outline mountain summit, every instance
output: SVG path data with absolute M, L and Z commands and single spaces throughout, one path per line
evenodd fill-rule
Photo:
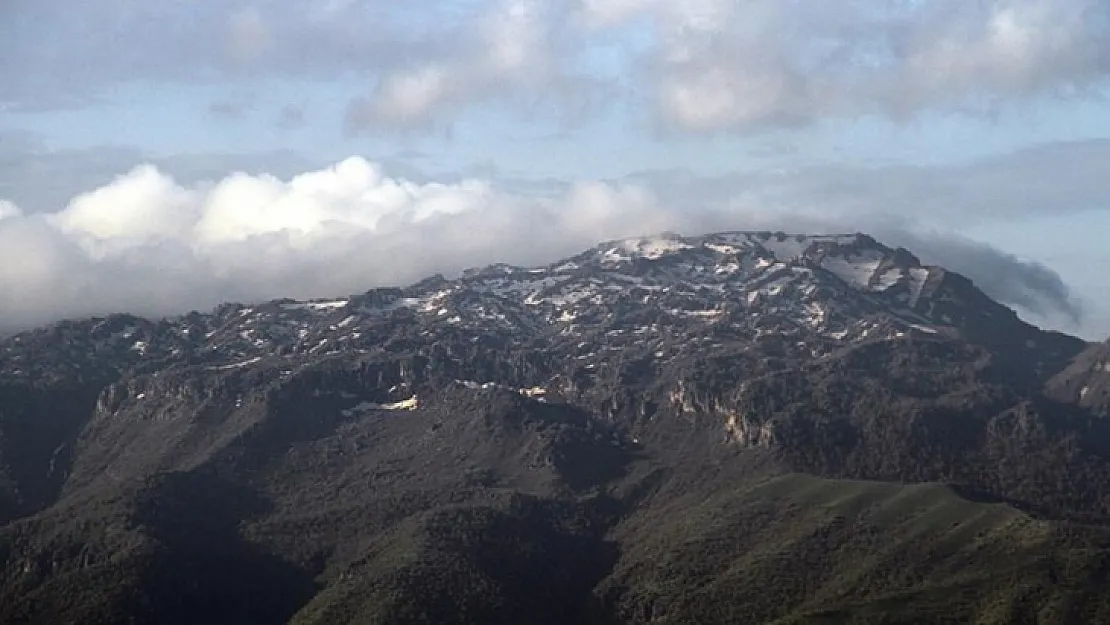
M 496 265 L 337 299 L 222 305 L 214 311 L 152 321 L 127 315 L 60 323 L 0 341 L 0 623 L 780 623 L 919 622 L 1014 622 L 1037 615 L 1047 623 L 1110 620 L 1110 607 L 1097 583 L 1110 542 L 1110 436 L 1104 347 L 1031 326 L 961 276 L 861 234 L 817 236 L 727 231 L 693 238 L 671 234 L 606 242 L 543 268 Z
M 1039 330 L 1019 320 L 1014 312 L 987 297 L 965 278 L 940 267 L 922 265 L 909 251 L 885 247 L 867 235 L 810 236 L 763 232 L 731 232 L 688 238 L 672 234 L 607 242 L 574 257 L 538 269 L 499 264 L 466 271 L 455 281 L 438 276 L 405 288 L 376 289 L 350 298 L 310 301 L 278 300 L 258 305 L 226 304 L 210 314 L 194 314 L 155 322 L 124 316 L 60 324 L 6 341 L 3 363 L 6 375 L 34 377 L 34 369 L 54 364 L 69 370 L 97 354 L 113 354 L 116 367 L 202 362 L 220 366 L 243 365 L 252 358 L 281 357 L 299 359 L 383 349 L 384 334 L 419 327 L 408 342 L 429 345 L 465 331 L 519 347 L 537 340 L 563 342 L 604 337 L 607 345 L 632 339 L 639 345 L 676 350 L 675 337 L 693 334 L 710 349 L 765 340 L 784 343 L 787 336 L 807 343 L 783 346 L 799 353 L 823 352 L 844 344 L 914 335 L 961 334 L 976 340 L 1058 358 L 1080 349 L 1076 340 Z M 29 353 L 39 341 L 66 336 L 66 362 L 46 363 Z

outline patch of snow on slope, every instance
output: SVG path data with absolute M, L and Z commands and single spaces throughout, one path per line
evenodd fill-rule
M 898 284 L 903 277 L 903 274 L 901 270 L 897 268 L 890 268 L 879 276 L 877 283 L 873 288 L 878 291 L 884 291 Z
M 746 246 L 742 246 L 727 244 L 708 242 L 703 245 L 704 247 L 722 255 L 732 255 L 740 253 L 746 249 Z
M 363 402 L 352 408 L 342 411 L 343 416 L 352 416 L 356 414 L 372 411 L 409 411 L 416 410 L 419 406 L 418 398 L 415 395 L 408 399 L 396 402 L 381 404 L 369 402 Z
M 869 289 L 870 281 L 881 263 L 880 259 L 861 257 L 844 258 L 840 257 L 827 257 L 821 263 L 821 267 L 836 275 L 850 285 L 860 289 Z
M 500 297 L 519 297 L 525 294 L 532 298 L 542 291 L 559 283 L 562 278 L 548 276 L 541 278 L 530 277 L 526 279 L 515 280 L 508 278 L 491 281 L 482 285 L 489 292 Z
M 757 239 L 757 242 L 765 249 L 773 254 L 776 259 L 781 262 L 788 262 L 802 256 L 814 242 L 811 238 L 805 237 L 786 236 L 780 241 L 777 236 L 773 235 L 765 241 Z
M 677 238 L 661 236 L 635 239 L 629 239 L 619 242 L 620 249 L 628 254 L 649 259 L 657 259 L 669 254 L 689 249 L 693 246 Z
M 247 360 L 236 363 L 229 364 L 211 367 L 208 368 L 211 370 L 230 370 L 245 367 L 260 361 L 262 357 L 254 357 Z
M 307 303 L 308 307 L 316 311 L 325 311 L 344 307 L 349 303 L 349 299 L 340 299 L 338 300 L 316 302 L 311 302 Z
M 696 310 L 670 309 L 666 312 L 674 316 L 681 317 L 708 318 L 715 318 L 724 314 L 723 310 L 714 309 L 706 310 Z
M 929 274 L 928 270 L 923 268 L 911 268 L 909 272 L 910 295 L 909 304 L 911 308 L 916 306 L 921 296 L 925 283 L 928 278 Z

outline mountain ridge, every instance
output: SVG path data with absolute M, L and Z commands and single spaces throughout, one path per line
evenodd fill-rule
M 918 622 L 907 606 L 889 607 L 893 595 L 940 621 L 1004 623 L 1052 608 L 1060 623 L 1081 622 L 1075 614 L 1110 615 L 1097 581 L 1110 552 L 1110 422 L 1105 420 L 1104 347 L 1029 325 L 963 278 L 863 235 L 794 236 L 766 232 L 731 232 L 689 237 L 668 234 L 607 242 L 543 267 L 490 266 L 337 299 L 233 304 L 156 321 L 126 315 L 54 324 L 0 342 L 0 622 L 25 623 L 543 623 L 868 622 L 882 608 L 897 622 Z M 1020 594 L 992 566 L 1043 585 Z M 757 589 L 734 597 L 717 579 Z M 860 568 L 842 561 L 857 551 L 871 558 Z M 913 557 L 909 575 L 888 562 Z M 1027 544 L 1008 562 L 1005 555 L 1014 540 Z
M 176 338 L 163 350 L 172 355 L 204 335 L 205 340 L 230 329 L 218 326 L 250 314 L 291 317 L 286 321 L 313 335 L 325 334 L 305 321 L 335 321 L 342 327 L 353 324 L 355 315 L 385 315 L 400 309 L 424 312 L 444 310 L 432 307 L 434 297 L 450 295 L 451 289 L 504 297 L 528 293 L 518 304 L 550 304 L 566 315 L 567 302 L 549 296 L 558 293 L 557 287 L 580 286 L 582 282 L 610 270 L 624 280 L 615 287 L 644 289 L 643 279 L 646 274 L 652 282 L 645 289 L 686 286 L 700 282 L 729 296 L 771 299 L 792 283 L 792 271 L 821 273 L 804 286 L 812 291 L 821 288 L 825 297 L 845 294 L 830 283 L 833 276 L 863 295 L 882 295 L 904 329 L 922 330 L 914 321 L 941 327 L 957 327 L 984 320 L 963 318 L 969 311 L 951 308 L 955 296 L 966 296 L 968 306 L 1000 323 L 1029 335 L 1034 331 L 1076 344 L 1079 340 L 1061 333 L 1041 331 L 1019 319 L 1013 311 L 986 296 L 967 278 L 938 266 L 923 266 L 908 250 L 887 248 L 866 234 L 808 236 L 766 232 L 733 231 L 687 238 L 672 234 L 619 240 L 599 244 L 590 250 L 543 267 L 531 268 L 500 264 L 466 270 L 454 281 L 437 275 L 406 287 L 385 287 L 342 298 L 300 301 L 284 298 L 255 304 L 224 303 L 209 313 L 194 312 L 153 321 L 122 313 L 86 320 L 70 320 L 15 335 L 4 341 L 6 351 L 12 353 L 12 344 L 42 333 L 63 334 L 81 324 L 92 325 L 87 332 L 94 337 L 115 331 L 117 339 L 127 340 L 137 331 L 147 332 L 159 325 L 176 325 Z M 715 254 L 718 259 L 696 258 L 685 266 L 686 272 L 652 272 L 653 264 L 673 262 L 682 267 L 683 251 Z M 144 355 L 151 345 L 140 336 L 128 346 L 137 355 Z M 718 276 L 689 276 L 691 268 L 703 271 L 711 267 Z M 546 287 L 550 301 L 542 302 L 528 300 L 542 297 Z M 708 315 L 712 310 L 690 311 Z M 351 313 L 337 319 L 338 312 Z M 307 350 L 320 345 L 301 346 Z M 739 280 L 729 281 L 739 272 Z M 749 262 L 746 267 L 734 261 Z

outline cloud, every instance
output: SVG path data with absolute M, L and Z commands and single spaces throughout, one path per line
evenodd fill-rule
M 238 120 L 243 118 L 254 106 L 246 101 L 236 101 L 222 100 L 210 103 L 207 109 L 208 114 L 214 117 L 221 118 L 228 120 Z
M 227 20 L 227 48 L 230 59 L 236 64 L 248 66 L 260 60 L 272 44 L 272 35 L 264 17 L 258 8 L 254 6 L 247 6 L 234 11 Z
M 110 96 L 116 86 L 132 83 L 165 83 L 222 84 L 257 77 L 300 78 L 327 81 L 352 74 L 371 77 L 384 69 L 443 55 L 446 46 L 436 34 L 444 25 L 413 29 L 410 8 L 383 0 L 351 2 L 296 0 L 231 0 L 214 4 L 175 0 L 154 3 L 137 0 L 110 0 L 60 4 L 30 0 L 6 0 L 0 14 L 0 109 L 33 110 L 77 106 Z M 450 16 L 441 12 L 428 21 L 434 24 L 450 22 Z M 65 42 L 65 46 L 41 46 L 43 38 Z
M 0 106 L 15 110 L 81 105 L 123 83 L 142 81 L 228 82 L 255 76 L 361 81 L 367 91 L 348 104 L 347 128 L 427 128 L 480 104 L 512 105 L 529 114 L 556 109 L 563 119 L 586 115 L 602 101 L 653 114 L 665 128 L 697 132 L 748 131 L 774 126 L 797 126 L 832 117 L 875 114 L 902 119 L 924 110 L 991 111 L 999 102 L 1051 96 L 1090 97 L 1105 87 L 1110 68 L 1110 4 L 1100 0 L 916 0 L 912 2 L 736 0 L 477 0 L 465 3 L 437 0 L 416 5 L 383 1 L 234 0 L 199 5 L 178 0 L 154 3 L 131 0 L 77 3 L 62 9 L 51 3 L 11 0 L 0 23 L 0 76 Z M 621 50 L 617 66 L 602 70 L 598 50 Z M 46 28 L 65 47 L 38 46 Z
M 421 183 L 388 176 L 380 165 L 355 156 L 332 166 L 283 179 L 267 174 L 234 173 L 216 181 L 184 185 L 149 164 L 137 167 L 107 184 L 78 195 L 55 212 L 28 214 L 8 202 L 0 202 L 0 293 L 17 294 L 0 299 L 0 316 L 7 331 L 67 317 L 125 311 L 152 316 L 210 308 L 223 301 L 255 301 L 280 297 L 321 297 L 358 292 L 377 285 L 406 284 L 440 271 L 447 274 L 494 262 L 543 264 L 592 246 L 601 240 L 670 230 L 693 233 L 741 227 L 806 231 L 859 229 L 864 220 L 729 204 L 683 209 L 666 206 L 659 194 L 645 185 L 626 182 L 585 181 L 522 193 L 484 179 Z M 1032 311 L 1079 313 L 1064 283 L 1050 270 L 965 239 L 914 230 L 895 220 L 870 219 L 871 230 L 970 275 L 994 296 Z
M 276 121 L 277 127 L 287 130 L 291 130 L 300 128 L 304 126 L 306 122 L 306 110 L 303 105 L 290 104 L 282 107 L 278 113 Z
M 450 33 L 449 39 L 455 43 L 421 62 L 392 68 L 381 73 L 371 94 L 351 100 L 345 120 L 348 130 L 357 131 L 372 128 L 426 128 L 467 106 L 478 103 L 507 101 L 535 111 L 539 102 L 554 106 L 562 112 L 556 115 L 564 120 L 577 116 L 589 107 L 591 98 L 587 91 L 597 88 L 598 84 L 560 60 L 573 56 L 573 34 L 568 30 L 564 11 L 559 3 L 548 0 L 494 0 L 486 10 L 469 16 Z
M 1110 6 L 1099 0 L 990 0 L 983 2 L 939 0 L 881 4 L 859 0 L 782 2 L 777 0 L 665 2 L 657 0 L 584 0 L 582 10 L 586 22 L 603 33 L 638 17 L 650 20 L 657 35 L 649 51 L 646 78 L 654 86 L 656 107 L 663 121 L 679 128 L 697 131 L 744 130 L 772 125 L 798 125 L 831 116 L 878 113 L 900 118 L 925 109 L 983 109 L 995 100 L 1092 90 L 1110 73 L 1110 49 L 1104 44 L 1110 32 Z
M 220 301 L 332 295 L 360 291 L 372 286 L 413 281 L 438 271 L 453 272 L 467 266 L 502 260 L 539 263 L 592 244 L 598 236 L 618 236 L 665 226 L 665 216 L 642 191 L 599 183 L 573 185 L 557 198 L 529 198 L 511 195 L 482 180 L 423 184 L 387 177 L 379 165 L 354 157 L 327 168 L 283 180 L 270 175 L 232 174 L 216 182 L 183 186 L 151 165 L 140 166 L 105 185 L 74 197 L 63 210 L 26 215 L 7 202 L 0 205 L 0 292 L 20 295 L 0 300 L 0 316 L 8 330 L 62 318 L 124 310 L 152 316 L 212 307 Z
M 884 229 L 877 230 L 877 235 L 889 244 L 913 250 L 925 263 L 941 265 L 961 271 L 991 297 L 1042 319 L 1060 315 L 1075 328 L 1083 321 L 1084 307 L 1058 273 L 1043 264 L 1023 259 L 952 232 L 914 232 L 901 229 Z
M 1110 139 L 1089 140 L 1040 144 L 966 163 L 937 165 L 887 164 L 870 166 L 832 163 L 735 171 L 721 176 L 698 176 L 682 170 L 645 171 L 630 175 L 627 180 L 652 187 L 666 204 L 697 203 L 718 206 L 730 203 L 773 206 L 795 213 L 813 212 L 845 220 L 885 215 L 930 226 L 956 228 L 1044 216 L 1074 215 L 1088 211 L 1106 211 L 1110 206 Z
M 155 155 L 133 146 L 123 145 L 101 145 L 88 148 L 50 149 L 36 134 L 16 131 L 0 131 L 0 196 L 18 205 L 27 213 L 51 212 L 66 204 L 77 194 L 106 185 L 121 173 L 142 164 L 150 164 L 172 175 L 178 182 L 189 185 L 223 177 L 230 171 L 242 171 L 255 174 L 268 173 L 286 177 L 327 163 L 312 160 L 299 153 L 287 150 L 239 153 L 211 152 L 188 152 L 165 155 Z
M 11 218 L 22 217 L 22 211 L 12 202 L 4 200 L 0 200 L 0 220 Z

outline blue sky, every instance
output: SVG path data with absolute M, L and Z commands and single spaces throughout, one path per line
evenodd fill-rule
M 218 3 L 97 0 L 70 4 L 10 0 L 0 6 L 0 202 L 0 239 L 19 236 L 20 254 L 39 254 L 33 271 L 0 271 L 5 300 L 38 279 L 54 286 L 3 313 L 26 324 L 125 305 L 154 315 L 210 305 L 224 298 L 326 295 L 325 289 L 356 290 L 466 263 L 543 260 L 600 238 L 636 234 L 656 226 L 691 231 L 701 227 L 822 227 L 870 232 L 972 276 L 1035 321 L 1094 338 L 1110 334 L 1110 297 L 1101 289 L 1110 261 L 1110 176 L 1110 6 L 1096 0 L 922 0 L 886 3 L 808 0 L 469 0 L 390 3 L 379 0 L 234 0 Z M 154 302 L 142 292 L 107 289 L 112 275 L 131 271 L 135 285 L 160 277 L 151 267 L 190 276 L 177 290 L 160 287 Z M 341 250 L 389 249 L 394 267 L 355 269 Z M 436 248 L 433 263 L 397 256 L 399 240 Z M 254 267 L 263 244 L 285 273 Z M 539 213 L 553 222 L 540 233 L 518 234 Z M 297 174 L 331 172 L 311 178 L 311 192 L 291 181 Z M 178 262 L 150 250 L 174 247 L 188 259 Z M 459 230 L 466 210 L 482 218 Z M 997 262 L 976 264 L 986 249 Z

